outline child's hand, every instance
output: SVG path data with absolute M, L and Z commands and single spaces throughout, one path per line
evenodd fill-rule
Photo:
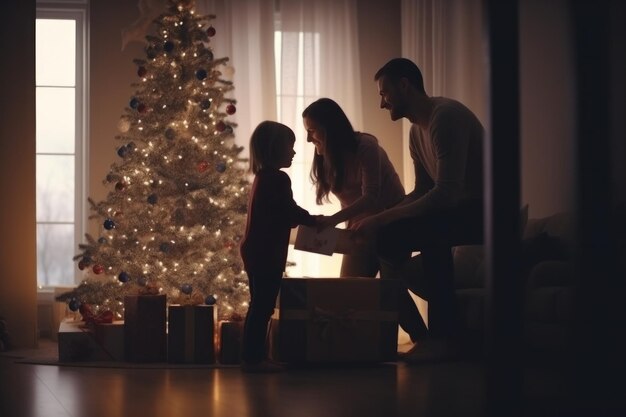
M 317 230 L 318 232 L 329 227 L 333 227 L 337 224 L 333 222 L 332 216 L 328 216 L 320 215 L 316 217 L 316 224 Z

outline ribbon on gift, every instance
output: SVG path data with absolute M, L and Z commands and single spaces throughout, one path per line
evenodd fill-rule
M 95 314 L 89 304 L 80 304 L 79 311 L 86 325 L 91 326 L 96 324 L 113 323 L 114 315 L 112 311 L 108 310 L 103 311 L 99 313 Z
M 375 340 L 379 335 L 379 326 L 367 325 L 367 322 L 397 322 L 398 311 L 364 310 L 348 309 L 333 311 L 315 306 L 306 310 L 283 310 L 279 312 L 281 320 L 288 320 L 303 321 L 307 327 L 307 344 L 306 353 L 307 359 L 312 361 L 339 360 L 347 361 L 354 360 L 370 360 L 378 356 L 379 347 Z
M 318 307 L 313 307 L 311 320 L 320 326 L 318 335 L 321 340 L 328 340 L 334 328 L 341 328 L 348 330 L 351 324 L 353 324 L 356 319 L 354 317 L 356 310 L 352 309 L 336 312 L 323 309 Z
M 335 319 L 346 320 L 348 317 L 350 321 L 362 320 L 373 321 L 395 321 L 399 318 L 397 311 L 365 310 L 361 310 L 351 309 L 338 312 L 331 311 L 315 306 L 310 309 L 283 309 L 279 310 L 279 318 L 285 320 L 309 320 L 316 319 L 320 320 Z

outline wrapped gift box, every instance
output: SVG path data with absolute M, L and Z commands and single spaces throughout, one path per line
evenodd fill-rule
M 203 305 L 169 305 L 168 310 L 168 361 L 176 363 L 202 363 L 206 364 L 215 363 L 215 343 L 216 311 L 215 306 Z
M 121 320 L 110 323 L 97 324 L 93 326 L 88 326 L 82 321 L 67 320 L 60 323 L 57 339 L 58 343 L 59 361 L 64 362 L 97 361 L 122 361 L 124 358 L 123 339 L 124 341 L 124 324 Z
M 98 323 L 94 325 L 94 333 L 96 341 L 103 349 L 106 353 L 110 360 L 118 361 L 122 361 L 125 359 L 124 348 L 124 321 L 114 321 L 111 323 Z
M 241 361 L 241 353 L 244 321 L 229 321 L 225 320 L 219 322 L 218 353 L 219 357 L 218 361 L 222 364 L 239 364 Z
M 282 284 L 279 300 L 278 329 L 275 317 L 271 324 L 271 335 L 272 357 L 285 362 L 336 363 L 347 362 L 380 362 L 396 360 L 398 333 L 398 314 L 397 310 L 399 285 L 398 281 L 369 278 L 284 278 Z
M 125 296 L 124 301 L 125 316 L 124 327 L 124 342 L 125 360 L 133 362 L 165 362 L 167 345 L 166 336 L 166 295 L 136 295 L 134 296 Z

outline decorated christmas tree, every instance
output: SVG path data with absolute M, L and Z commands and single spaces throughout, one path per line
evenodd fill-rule
M 106 198 L 98 203 L 89 198 L 92 213 L 89 219 L 97 219 L 101 229 L 98 236 L 87 235 L 76 258 L 77 267 L 85 272 L 85 280 L 74 290 L 61 295 L 56 299 L 67 302 L 73 311 L 84 305 L 91 314 L 110 313 L 123 318 L 123 300 L 125 295 L 166 293 L 168 303 L 217 304 L 219 318 L 245 315 L 249 298 L 247 280 L 238 251 L 239 241 L 245 228 L 247 196 L 249 185 L 245 162 L 239 156 L 243 148 L 234 144 L 234 122 L 228 119 L 236 112 L 236 102 L 229 94 L 234 88 L 229 78 L 228 57 L 215 58 L 209 41 L 217 33 L 210 23 L 216 16 L 195 14 L 193 0 L 168 0 L 166 10 L 154 20 L 153 31 L 146 35 L 145 57 L 135 60 L 138 80 L 120 119 L 116 161 L 103 181 L 110 189 Z

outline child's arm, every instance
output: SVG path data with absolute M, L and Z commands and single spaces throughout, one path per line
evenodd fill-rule
M 293 198 L 293 193 L 291 187 L 291 181 L 288 175 L 280 170 L 281 174 L 279 178 L 280 185 L 279 186 L 279 195 L 282 196 L 282 204 L 285 209 L 285 214 L 289 220 L 292 228 L 298 225 L 305 225 L 312 226 L 316 225 L 315 217 L 311 215 L 308 211 L 298 205 Z

